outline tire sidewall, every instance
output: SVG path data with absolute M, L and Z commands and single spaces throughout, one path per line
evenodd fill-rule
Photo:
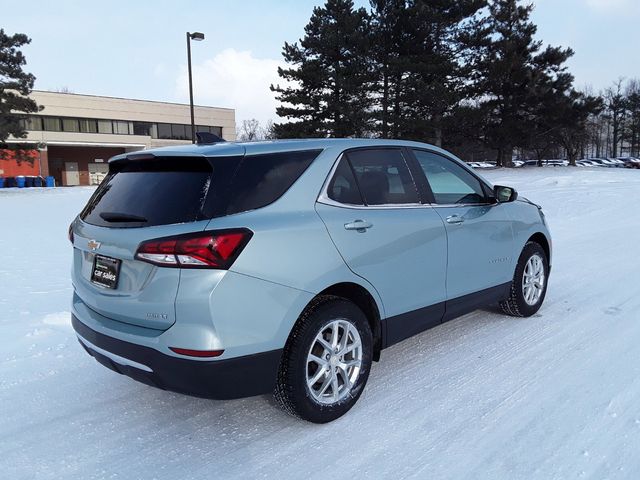
M 334 420 L 349 411 L 359 398 L 366 384 L 372 364 L 373 344 L 371 331 L 366 316 L 356 305 L 346 300 L 333 300 L 319 306 L 305 320 L 305 324 L 289 349 L 288 368 L 289 375 L 287 380 L 290 384 L 290 390 L 298 415 L 305 419 L 315 423 L 325 423 Z M 339 402 L 328 405 L 317 402 L 311 394 L 307 386 L 307 355 L 319 331 L 335 319 L 342 319 L 348 321 L 357 329 L 361 339 L 363 352 L 362 363 L 359 374 L 349 394 Z
M 513 288 L 514 288 L 515 298 L 519 312 L 526 317 L 534 315 L 541 308 L 546 296 L 549 279 L 549 265 L 547 256 L 543 248 L 538 243 L 530 242 L 524 248 L 519 259 L 518 265 L 516 269 Z M 536 254 L 542 258 L 545 278 L 542 294 L 535 305 L 529 305 L 524 298 L 523 287 L 524 270 L 529 259 Z

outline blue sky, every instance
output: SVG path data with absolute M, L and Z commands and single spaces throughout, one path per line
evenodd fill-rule
M 0 6 L 2 17 L 0 25 L 8 33 L 25 32 L 34 40 L 25 50 L 29 70 L 37 76 L 36 88 L 44 90 L 68 87 L 72 92 L 168 101 L 187 101 L 185 31 L 205 32 L 206 41 L 193 44 L 195 103 L 236 108 L 238 121 L 253 117 L 263 121 L 275 117 L 275 102 L 267 86 L 278 79 L 275 70 L 281 62 L 282 43 L 300 38 L 314 6 L 323 2 L 307 0 L 181 1 L 123 1 L 95 2 L 60 0 L 54 2 L 33 0 L 23 10 Z M 539 28 L 538 36 L 547 43 L 571 47 L 577 52 L 569 64 L 579 87 L 590 85 L 596 90 L 606 87 L 619 77 L 640 78 L 640 37 L 637 29 L 640 19 L 640 0 L 536 0 L 534 19 Z M 369 5 L 366 1 L 355 1 L 359 5 Z

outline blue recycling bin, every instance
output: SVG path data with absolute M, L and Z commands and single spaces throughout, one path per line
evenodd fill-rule
M 34 186 L 34 177 L 32 176 L 26 176 L 25 179 L 25 187 L 30 188 Z
M 24 188 L 25 186 L 26 180 L 24 176 L 17 176 L 16 179 L 16 186 L 19 188 Z
M 44 181 L 43 177 L 39 176 L 35 176 L 33 181 L 34 183 L 34 187 L 43 187 Z
M 3 177 L 0 177 L 0 188 L 4 188 L 4 182 L 5 182 Z
M 46 179 L 46 187 L 52 188 L 50 187 L 55 187 L 55 178 L 52 176 L 47 176 Z

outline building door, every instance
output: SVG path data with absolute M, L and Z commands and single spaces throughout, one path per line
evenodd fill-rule
M 71 186 L 80 185 L 80 179 L 78 166 L 78 162 L 65 162 L 65 173 L 66 181 L 65 186 Z
M 89 185 L 99 185 L 107 174 L 109 169 L 107 163 L 88 163 L 89 181 Z

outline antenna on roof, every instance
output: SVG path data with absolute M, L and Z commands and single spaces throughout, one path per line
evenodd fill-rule
M 213 144 L 227 141 L 222 138 L 209 132 L 196 132 L 196 136 L 197 140 L 196 143 L 200 145 L 203 144 Z

